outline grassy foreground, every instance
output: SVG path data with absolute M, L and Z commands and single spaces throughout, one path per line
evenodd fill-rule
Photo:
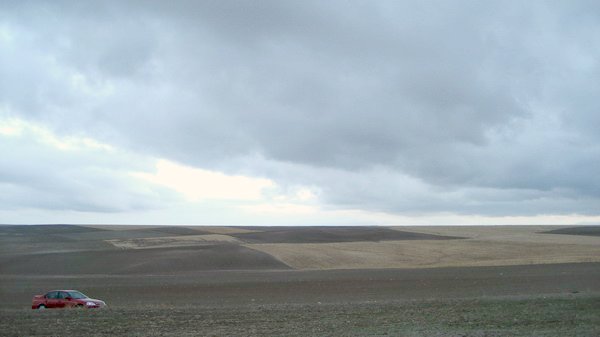
M 0 309 L 0 335 L 5 336 L 215 336 L 435 336 L 600 336 L 600 296 L 586 297 L 571 296 L 565 297 L 522 299 L 486 299 L 394 302 L 382 303 L 354 303 L 240 306 L 232 307 L 156 306 L 124 308 L 112 308 L 104 310 L 46 310 L 42 312 L 25 309 Z

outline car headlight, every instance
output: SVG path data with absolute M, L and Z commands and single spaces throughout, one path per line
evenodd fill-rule
M 85 303 L 87 304 L 85 305 L 90 306 L 96 306 L 96 303 L 94 302 L 89 301 Z

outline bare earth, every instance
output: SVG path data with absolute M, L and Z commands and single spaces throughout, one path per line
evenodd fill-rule
M 600 336 L 600 238 L 596 227 L 507 226 L 493 227 L 260 227 L 77 226 L 58 225 L 54 226 L 0 226 L 0 336 L 72 335 L 107 336 L 224 336 L 337 336 Z M 110 309 L 99 311 L 48 310 L 40 313 L 29 308 L 32 295 L 59 288 L 73 288 L 106 301 Z M 62 330 L 47 330 L 52 325 L 63 326 Z

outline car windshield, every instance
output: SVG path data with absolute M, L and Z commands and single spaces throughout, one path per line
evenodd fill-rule
M 73 291 L 68 293 L 71 298 L 76 299 L 83 299 L 88 297 L 80 292 L 76 291 Z

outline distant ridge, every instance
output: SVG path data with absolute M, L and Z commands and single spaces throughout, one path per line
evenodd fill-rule
M 596 225 L 594 226 L 588 226 L 568 227 L 542 232 L 540 233 L 544 234 L 555 234 L 572 235 L 595 236 L 600 236 L 600 225 Z

